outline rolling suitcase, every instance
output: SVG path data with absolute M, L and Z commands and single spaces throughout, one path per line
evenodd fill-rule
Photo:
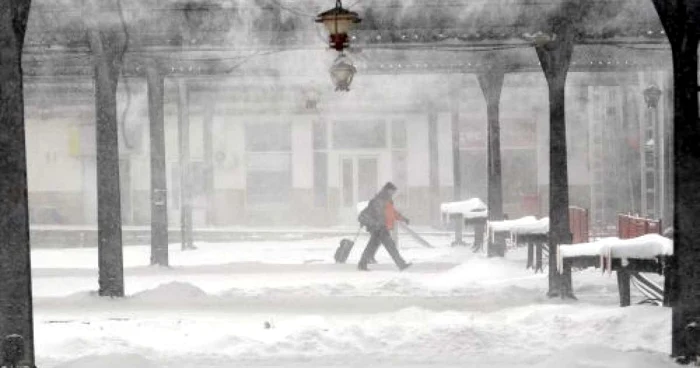
M 346 262 L 350 252 L 354 246 L 354 242 L 348 239 L 342 239 L 339 246 L 336 250 L 334 257 L 336 263 L 341 263 L 341 264 Z
M 344 239 L 341 240 L 339 245 L 335 252 L 334 257 L 336 263 L 341 263 L 341 264 L 346 262 L 350 252 L 352 249 L 358 237 L 361 230 L 361 226 L 356 234 L 354 240 Z

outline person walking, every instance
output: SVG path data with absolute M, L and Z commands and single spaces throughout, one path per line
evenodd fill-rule
M 367 208 L 360 213 L 359 220 L 360 224 L 365 227 L 370 234 L 370 239 L 362 255 L 358 265 L 358 269 L 364 271 L 368 271 L 367 265 L 372 260 L 380 245 L 383 244 L 399 269 L 404 270 L 412 264 L 406 262 L 399 253 L 395 243 L 391 236 L 391 231 L 394 227 L 397 220 L 407 223 L 410 221 L 396 210 L 393 203 L 393 196 L 398 189 L 392 182 L 387 182 L 383 187 L 368 204 Z

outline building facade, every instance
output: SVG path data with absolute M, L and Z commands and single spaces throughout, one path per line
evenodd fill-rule
M 486 105 L 474 75 L 359 75 L 350 94 L 334 94 L 323 82 L 310 89 L 303 79 L 260 78 L 179 81 L 166 79 L 165 113 L 169 222 L 179 224 L 182 203 L 178 128 L 186 118 L 189 128 L 184 135 L 190 143 L 191 192 L 195 226 L 330 226 L 354 224 L 356 203 L 370 198 L 387 181 L 393 181 L 400 189 L 396 204 L 417 224 L 435 224 L 439 202 L 453 200 L 452 119 L 458 118 L 463 199 L 474 197 L 486 198 Z M 642 141 L 643 127 L 649 117 L 642 91 L 652 83 L 667 91 L 665 73 L 571 73 L 567 89 L 570 203 L 590 209 L 593 226 L 609 226 L 617 212 L 642 212 Z M 27 95 L 27 136 L 31 219 L 34 224 L 94 225 L 96 221 L 94 107 L 91 81 L 54 84 L 30 80 Z M 507 74 L 500 107 L 504 211 L 511 217 L 547 214 L 548 182 L 548 100 L 546 83 L 541 73 Z M 150 176 L 148 114 L 145 82 L 134 79 L 121 83 L 119 93 L 122 209 L 125 225 L 148 225 L 150 220 Z M 667 120 L 666 104 L 661 102 L 657 118 L 659 144 L 664 143 L 663 128 Z M 665 176 L 663 159 L 654 170 L 658 176 Z M 457 96 L 450 96 L 448 85 L 458 82 Z M 661 204 L 666 199 L 660 187 L 655 195 Z M 614 145 L 622 136 L 627 145 Z M 187 107 L 180 106 L 184 92 Z

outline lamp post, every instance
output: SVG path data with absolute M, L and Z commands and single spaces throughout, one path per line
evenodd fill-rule
M 656 85 L 652 85 L 644 90 L 644 98 L 648 108 L 657 108 L 659 100 L 662 94 L 662 91 Z
M 651 85 L 643 91 L 644 99 L 647 106 L 647 125 L 642 131 L 642 137 L 643 143 L 641 153 L 643 174 L 642 175 L 642 211 L 645 216 L 657 218 L 660 216 L 662 208 L 662 197 L 663 175 L 662 171 L 663 153 L 662 140 L 659 127 L 658 116 L 658 105 L 662 92 L 657 86 Z

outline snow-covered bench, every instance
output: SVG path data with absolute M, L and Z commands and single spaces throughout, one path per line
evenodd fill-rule
M 543 255 L 548 252 L 549 221 L 548 217 L 538 219 L 533 216 L 527 216 L 518 219 L 499 221 L 490 221 L 488 224 L 488 234 L 492 244 L 497 234 L 510 238 L 511 244 L 518 246 L 527 245 L 528 249 L 528 256 L 526 268 L 532 268 L 537 272 L 543 270 Z M 573 243 L 587 242 L 589 234 L 588 223 L 588 214 L 587 210 L 579 207 L 569 206 L 569 224 Z
M 563 277 L 571 279 L 571 268 L 576 267 L 580 268 L 595 267 L 609 273 L 615 271 L 617 275 L 621 306 L 629 306 L 631 301 L 630 294 L 630 282 L 632 278 L 641 282 L 641 287 L 649 289 L 650 292 L 663 294 L 662 288 L 653 285 L 639 273 L 644 272 L 664 274 L 668 263 L 668 257 L 673 255 L 673 245 L 671 240 L 658 234 L 648 234 L 628 239 L 621 239 L 616 237 L 606 238 L 593 242 L 569 245 L 560 245 L 558 249 L 557 266 Z
M 518 245 L 527 244 L 528 248 L 528 258 L 526 268 L 534 268 L 536 272 L 543 269 L 542 265 L 543 253 L 547 251 L 546 246 L 549 229 L 549 217 L 538 219 L 533 216 L 527 216 L 518 219 L 499 221 L 492 221 L 488 222 L 488 235 L 490 240 L 489 244 L 494 243 L 497 233 L 510 238 L 511 244 Z
M 462 215 L 466 219 L 486 219 L 488 216 L 487 206 L 480 198 L 472 198 L 465 201 L 442 203 L 440 207 L 442 218 L 444 222 L 447 222 L 452 215 Z
M 482 249 L 483 243 L 483 239 L 485 227 L 488 216 L 488 212 L 486 204 L 480 198 L 473 198 L 465 201 L 442 203 L 440 207 L 441 217 L 444 225 L 453 219 L 455 225 L 455 240 L 452 245 L 466 245 L 462 239 L 463 228 L 465 224 L 473 226 L 475 235 L 474 246 L 474 250 Z
M 510 236 L 514 243 L 517 242 L 518 237 L 533 234 L 542 234 L 546 235 L 549 231 L 549 218 L 547 217 L 538 220 L 535 216 L 526 216 L 518 219 L 498 221 L 488 221 L 488 235 L 492 240 L 496 233 L 506 233 Z

